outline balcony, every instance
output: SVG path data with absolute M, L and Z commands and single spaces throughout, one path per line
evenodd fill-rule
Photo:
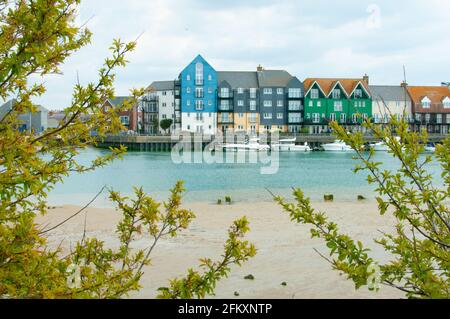
M 256 118 L 251 118 L 251 116 L 248 120 L 249 123 L 257 123 L 258 121 L 258 119 Z
M 303 119 L 300 117 L 297 117 L 293 118 L 289 118 L 288 121 L 289 124 L 299 124 L 303 123 Z
M 231 105 L 220 105 L 219 103 L 218 110 L 220 112 L 233 112 L 234 110 L 233 106 Z
M 195 81 L 195 85 L 198 86 L 203 86 L 204 84 L 204 79 L 202 78 L 196 78 Z
M 226 92 L 219 92 L 218 95 L 219 99 L 233 99 L 234 95 L 234 93 L 232 92 L 224 93 Z
M 233 118 L 231 117 L 219 117 L 218 119 L 218 123 L 221 124 L 233 124 L 234 122 Z
M 298 106 L 289 106 L 288 109 L 289 112 L 300 112 L 304 110 L 302 109 L 304 109 L 302 105 Z

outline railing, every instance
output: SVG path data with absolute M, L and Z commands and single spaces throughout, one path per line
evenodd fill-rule
M 233 124 L 234 122 L 233 118 L 219 118 L 218 121 L 219 124 Z
M 299 124 L 303 123 L 303 119 L 301 118 L 290 118 L 289 120 L 288 118 L 288 123 L 291 124 Z
M 225 93 L 219 92 L 218 95 L 219 98 L 222 99 L 232 99 L 234 97 L 234 93 L 232 92 Z
M 233 112 L 234 109 L 233 106 L 229 105 L 230 106 L 223 106 L 219 105 L 218 107 L 218 111 L 227 112 Z

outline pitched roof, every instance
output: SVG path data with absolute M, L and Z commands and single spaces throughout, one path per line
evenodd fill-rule
M 133 97 L 129 96 L 116 96 L 116 97 L 112 99 L 108 99 L 107 101 L 113 106 L 119 106 L 123 105 L 123 104 L 127 99 L 131 99 Z
M 293 77 L 291 74 L 284 70 L 265 70 L 257 72 L 259 85 L 261 87 L 282 87 L 287 86 Z
M 239 71 L 218 71 L 217 74 L 219 84 L 224 81 L 228 82 L 233 89 L 242 88 L 246 89 L 253 88 L 258 88 L 257 72 Z
M 409 94 L 411 98 L 414 103 L 420 103 L 425 96 L 429 98 L 433 104 L 437 104 L 442 103 L 445 98 L 448 97 L 450 98 L 450 90 L 448 87 L 440 86 L 408 86 L 407 89 Z
M 155 81 L 146 89 L 148 90 L 152 89 L 158 91 L 167 91 L 174 90 L 174 81 Z
M 403 86 L 399 86 L 377 85 L 370 85 L 369 87 L 372 93 L 373 99 L 378 101 L 382 100 L 387 101 L 395 101 L 402 102 L 407 101 L 411 101 L 411 100 L 406 90 Z
M 359 83 L 361 83 L 368 93 L 371 94 L 368 84 L 361 78 L 352 79 L 340 78 L 308 78 L 304 80 L 305 91 L 309 91 L 309 90 L 315 82 L 320 86 L 326 96 L 328 96 L 337 83 L 338 82 L 341 84 L 347 95 L 351 94 Z

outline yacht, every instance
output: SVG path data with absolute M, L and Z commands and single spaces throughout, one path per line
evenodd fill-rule
M 376 142 L 378 143 L 373 143 L 369 144 L 369 147 L 375 151 L 386 152 L 389 150 L 388 146 L 383 142 Z
M 327 144 L 323 144 L 322 147 L 325 150 L 323 151 L 336 152 L 349 152 L 354 150 L 348 145 L 344 142 L 339 140 L 336 140 L 335 142 Z
M 425 147 L 425 151 L 428 152 L 435 153 L 436 149 L 435 145 L 431 143 L 427 144 Z
M 294 139 L 285 139 L 281 140 L 276 144 L 272 144 L 272 150 L 276 151 L 285 152 L 310 152 L 311 148 L 309 146 L 307 142 L 303 145 L 297 145 L 295 144 L 296 140 L 296 138 L 292 138 Z
M 238 143 L 234 144 L 232 143 L 220 144 L 216 147 L 225 151 L 268 151 L 271 149 L 270 146 L 263 144 L 259 144 L 260 140 L 256 138 L 252 138 L 246 143 Z

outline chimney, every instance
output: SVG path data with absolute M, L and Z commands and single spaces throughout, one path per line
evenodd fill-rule
M 406 88 L 407 88 L 408 84 L 406 81 L 404 81 L 401 83 L 401 87 Z
M 369 84 L 369 77 L 366 73 L 363 78 L 363 80 L 368 86 Z
M 262 65 L 260 63 L 257 68 L 257 71 L 260 72 L 264 71 L 264 69 Z

